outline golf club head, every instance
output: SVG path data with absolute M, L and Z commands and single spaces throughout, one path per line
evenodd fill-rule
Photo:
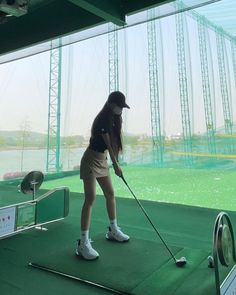
M 184 267 L 182 266 L 186 265 L 187 261 L 185 257 L 181 257 L 180 259 L 176 259 L 176 266 L 179 267 Z

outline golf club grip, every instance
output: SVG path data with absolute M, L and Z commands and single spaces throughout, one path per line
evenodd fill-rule
M 75 280 L 85 284 L 93 286 L 98 288 L 103 289 L 110 292 L 121 295 L 132 295 L 132 293 L 129 293 L 118 290 L 90 281 L 62 272 L 39 264 L 33 262 L 29 262 L 28 265 L 29 266 L 37 269 L 42 270 L 46 272 L 52 273 L 66 278 Z

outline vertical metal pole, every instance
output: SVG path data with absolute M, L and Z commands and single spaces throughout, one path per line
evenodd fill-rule
M 193 162 L 192 151 L 192 133 L 190 113 L 189 90 L 189 78 L 187 74 L 186 59 L 186 41 L 185 39 L 189 36 L 186 36 L 184 28 L 184 21 L 185 13 L 178 13 L 176 16 L 176 32 L 177 50 L 178 68 L 179 84 L 180 98 L 181 112 L 182 126 L 183 136 L 184 148 L 186 163 L 188 166 L 192 166 Z M 182 3 L 177 3 L 179 9 L 181 7 Z
M 48 118 L 48 125 L 47 148 L 47 155 L 46 172 L 57 172 L 61 170 L 60 161 L 60 125 L 61 109 L 60 111 L 61 105 L 61 73 L 62 51 L 60 41 L 60 39 L 56 41 L 59 43 L 54 46 L 57 48 L 54 48 L 53 40 L 51 43 L 50 60 L 50 70 L 49 93 Z
M 230 75 L 227 75 L 226 66 L 226 57 L 225 50 L 226 52 L 224 36 L 219 30 L 216 34 L 217 53 L 218 59 L 219 74 L 220 80 L 221 93 L 222 99 L 222 103 L 224 119 L 225 134 L 227 135 L 229 139 L 229 143 L 227 146 L 230 153 L 234 153 L 234 149 L 233 130 L 232 106 L 230 102 L 229 88 L 229 84 L 227 78 Z
M 157 53 L 156 38 L 157 38 L 156 33 L 156 20 L 152 20 L 147 23 L 148 47 L 149 73 L 149 81 L 150 97 L 151 119 L 152 134 L 154 163 L 160 167 L 164 166 L 163 165 L 164 144 L 164 140 L 162 135 L 161 124 L 161 116 L 160 101 L 159 78 Z M 150 9 L 147 13 L 149 19 L 153 19 L 155 16 L 155 9 Z
M 198 28 L 199 44 L 200 56 L 201 72 L 202 84 L 204 104 L 206 130 L 207 134 L 208 148 L 209 153 L 214 154 L 216 154 L 215 133 L 215 123 L 213 119 L 212 105 L 211 88 L 209 74 L 209 68 L 208 57 L 210 46 L 210 45 L 207 38 L 207 31 L 206 27 L 204 23 L 204 19 L 199 17 L 198 22 Z

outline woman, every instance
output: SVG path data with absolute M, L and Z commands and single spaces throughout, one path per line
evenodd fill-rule
M 92 248 L 89 238 L 89 231 L 92 207 L 94 201 L 96 196 L 96 180 L 101 188 L 106 199 L 106 206 L 108 215 L 110 222 L 106 236 L 107 239 L 119 242 L 125 242 L 129 240 L 129 236 L 123 233 L 117 225 L 116 212 L 116 204 L 114 196 L 114 192 L 108 166 L 107 157 L 108 152 L 116 175 L 120 177 L 122 176 L 122 171 L 118 162 L 118 156 L 122 149 L 121 133 L 122 121 L 122 117 L 121 117 L 123 108 L 129 108 L 125 101 L 125 97 L 123 93 L 116 91 L 110 94 L 104 106 L 95 119 L 92 126 L 90 142 L 81 160 L 80 171 L 80 177 L 83 181 L 84 185 L 84 192 L 85 198 L 81 214 L 81 236 L 77 245 L 76 254 L 81 256 L 85 259 L 89 260 L 93 260 L 99 257 L 98 252 Z

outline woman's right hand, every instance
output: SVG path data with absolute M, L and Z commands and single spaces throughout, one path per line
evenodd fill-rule
M 116 175 L 120 177 L 123 175 L 122 170 L 118 164 L 113 164 L 113 167 Z

